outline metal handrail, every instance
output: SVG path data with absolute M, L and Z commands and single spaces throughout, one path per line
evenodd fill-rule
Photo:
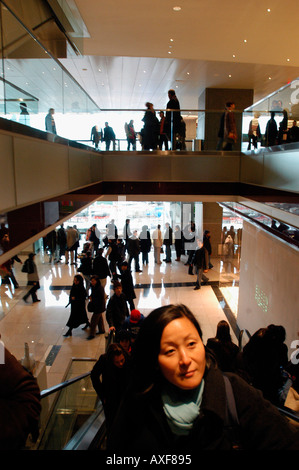
M 40 392 L 41 399 L 42 398 L 44 398 L 56 392 L 61 390 L 74 383 L 89 376 L 91 372 L 89 370 L 89 372 L 82 374 L 81 375 L 71 379 L 65 381 L 61 383 L 44 390 Z
M 242 349 L 242 339 L 244 335 L 245 332 L 250 339 L 251 337 L 251 335 L 247 329 L 242 329 L 239 334 L 238 345 L 239 343 L 239 348 L 242 352 L 243 347 Z
M 294 410 L 291 409 L 285 406 L 277 406 L 278 411 L 284 415 L 288 418 L 298 423 L 299 423 L 299 413 Z

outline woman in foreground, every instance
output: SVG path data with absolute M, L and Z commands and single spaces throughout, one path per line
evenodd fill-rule
M 206 353 L 202 340 L 201 328 L 194 316 L 185 305 L 170 305 L 154 310 L 144 321 L 134 345 L 132 360 L 134 366 L 132 383 L 121 405 L 108 438 L 107 450 L 140 451 L 156 452 L 161 451 L 197 451 L 203 449 L 229 450 L 234 448 L 253 449 L 299 449 L 299 434 L 269 401 L 264 400 L 260 392 L 233 373 L 226 374 L 232 387 L 238 416 L 231 420 L 227 419 L 226 388 L 223 373 Z M 232 399 L 228 410 L 233 409 Z

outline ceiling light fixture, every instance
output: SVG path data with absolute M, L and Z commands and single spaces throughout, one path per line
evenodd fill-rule
M 181 9 L 181 7 L 180 6 L 177 6 L 173 7 L 173 10 L 176 11 L 180 11 Z
M 271 9 L 269 8 L 268 7 L 267 12 L 271 12 Z
M 236 57 L 234 53 L 232 56 L 234 59 Z
M 168 50 L 168 54 L 171 54 L 173 52 L 169 51 Z
M 171 38 L 170 41 L 173 42 L 175 40 Z
M 247 39 L 244 39 L 244 43 L 247 43 Z

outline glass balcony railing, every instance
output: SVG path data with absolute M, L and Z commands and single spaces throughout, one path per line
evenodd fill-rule
M 136 133 L 136 151 L 144 150 L 141 137 L 144 121 L 145 109 L 126 110 L 122 109 L 101 109 L 54 55 L 41 42 L 22 22 L 5 1 L 0 0 L 0 25 L 2 33 L 0 37 L 0 117 L 40 130 L 46 131 L 45 119 L 50 109 L 54 109 L 54 116 L 57 134 L 47 132 L 48 139 L 54 141 L 63 138 L 81 143 L 89 147 L 95 147 L 91 135 L 94 126 L 98 127 L 99 132 L 103 131 L 107 121 L 115 132 L 115 140 L 111 143 L 110 150 L 127 151 L 129 147 L 124 125 L 133 120 Z M 238 138 L 232 149 L 237 151 L 258 150 L 276 145 L 295 145 L 299 141 L 297 122 L 299 118 L 299 78 L 246 109 L 234 109 Z M 168 150 L 204 151 L 222 150 L 218 143 L 218 132 L 223 109 L 184 109 L 181 113 L 186 130 L 169 137 L 173 144 L 168 143 Z M 274 113 L 274 125 L 277 129 L 276 135 L 271 139 L 266 129 L 272 113 Z M 65 49 L 67 58 L 75 54 L 71 43 L 66 42 Z M 106 144 L 100 139 L 97 150 L 106 150 Z M 156 117 L 160 120 L 159 112 L 167 110 L 156 109 Z M 167 150 L 164 144 L 161 150 Z
M 299 118 L 299 79 L 296 79 L 281 88 L 260 101 L 245 109 L 243 114 L 242 135 L 242 151 L 251 150 L 255 150 L 254 141 L 256 140 L 257 148 L 279 145 L 294 144 L 299 141 L 299 129 L 297 125 Z

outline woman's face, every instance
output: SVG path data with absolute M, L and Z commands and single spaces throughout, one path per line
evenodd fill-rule
M 97 279 L 93 278 L 92 278 L 90 282 L 93 287 L 96 286 L 97 282 Z
M 125 363 L 125 358 L 123 354 L 119 354 L 121 355 L 116 355 L 113 359 L 113 364 L 118 368 L 123 368 L 123 367 Z
M 203 377 L 206 363 L 205 358 L 205 351 L 204 346 L 197 330 L 191 321 L 184 317 L 172 321 L 165 327 L 161 337 L 160 348 L 160 352 L 158 356 L 158 361 L 162 374 L 170 383 L 182 389 L 187 390 L 196 388 L 200 383 Z

